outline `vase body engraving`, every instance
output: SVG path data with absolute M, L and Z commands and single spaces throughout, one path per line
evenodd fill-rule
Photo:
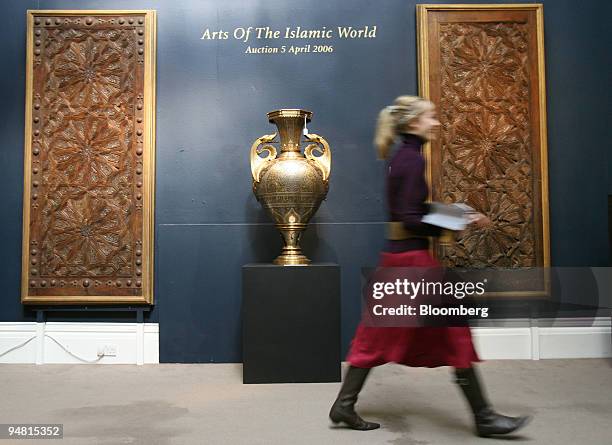
M 311 120 L 312 112 L 298 109 L 282 109 L 268 113 L 269 122 L 277 126 L 278 132 L 258 138 L 252 145 L 250 157 L 253 182 L 253 191 L 257 199 L 267 211 L 281 233 L 283 240 L 283 248 L 281 254 L 273 261 L 276 265 L 300 265 L 307 264 L 311 261 L 302 253 L 299 244 L 301 234 L 327 194 L 331 167 L 331 151 L 326 140 L 315 134 L 303 134 L 305 124 Z M 308 144 L 302 154 L 300 146 L 303 137 Z M 280 154 L 276 147 L 272 143 L 279 143 Z

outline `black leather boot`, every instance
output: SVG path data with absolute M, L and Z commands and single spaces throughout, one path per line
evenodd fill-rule
M 370 368 L 359 368 L 350 366 L 347 371 L 345 378 L 337 398 L 332 407 L 329 414 L 330 419 L 336 424 L 342 422 L 352 429 L 365 431 L 379 428 L 380 424 L 366 421 L 357 414 L 354 409 L 359 394 L 370 371 Z
M 481 387 L 478 376 L 475 369 L 472 367 L 464 369 L 455 369 L 456 381 L 461 389 L 471 408 L 474 415 L 476 430 L 478 436 L 485 437 L 495 435 L 509 434 L 523 427 L 531 420 L 530 416 L 511 417 L 499 414 L 494 411 L 486 399 Z

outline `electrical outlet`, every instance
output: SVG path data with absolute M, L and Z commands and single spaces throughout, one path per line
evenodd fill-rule
M 117 354 L 117 350 L 116 345 L 112 345 L 106 344 L 108 345 L 99 345 L 97 349 L 97 355 L 98 357 L 105 356 L 116 356 Z

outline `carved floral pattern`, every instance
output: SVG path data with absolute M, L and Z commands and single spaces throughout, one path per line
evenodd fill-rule
M 532 164 L 530 147 L 529 116 L 528 34 L 526 24 L 507 22 L 500 23 L 485 22 L 481 23 L 440 23 L 440 55 L 441 59 L 440 120 L 442 125 L 440 186 L 436 198 L 446 202 L 463 201 L 490 217 L 493 223 L 489 228 L 468 228 L 455 244 L 444 246 L 440 253 L 444 263 L 451 266 L 471 266 L 528 267 L 536 264 L 533 206 Z
M 49 235 L 46 240 L 45 250 L 49 255 L 45 265 L 48 269 L 46 273 L 57 276 L 112 275 L 125 273 L 126 266 L 129 271 L 131 248 L 125 241 L 131 238 L 124 219 L 118 210 L 102 199 L 96 199 L 85 193 L 79 200 L 74 199 L 66 200 L 65 205 L 55 213 L 49 229 Z
M 67 20 L 57 19 L 39 20 L 41 28 L 35 28 L 35 61 L 33 131 L 32 145 L 35 149 L 32 173 L 33 187 L 30 227 L 30 238 L 36 243 L 32 263 L 36 268 L 30 271 L 31 278 L 71 278 L 56 281 L 67 289 L 104 283 L 114 286 L 140 284 L 142 224 L 142 102 L 144 85 L 142 25 L 145 21 L 137 18 L 77 18 Z M 132 278 L 120 283 L 116 278 Z M 34 280 L 37 288 L 45 285 Z
M 67 183 L 92 185 L 105 185 L 110 178 L 124 167 L 126 150 L 121 138 L 121 131 L 113 125 L 112 121 L 90 118 L 80 120 L 72 119 L 67 121 L 65 129 L 54 138 L 50 150 L 50 157 L 58 173 L 63 174 Z
M 82 41 L 70 41 L 67 50 L 58 55 L 55 61 L 54 75 L 58 78 L 58 90 L 65 95 L 72 104 L 106 103 L 112 95 L 117 93 L 121 86 L 121 76 L 124 70 L 121 64 L 121 48 L 114 42 L 106 40 L 95 40 L 92 36 L 88 36 Z

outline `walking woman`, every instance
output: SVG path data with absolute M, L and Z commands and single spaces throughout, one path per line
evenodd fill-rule
M 456 377 L 455 381 L 461 389 L 474 415 L 476 432 L 480 437 L 510 433 L 522 427 L 531 419 L 527 416 L 509 417 L 494 412 L 484 393 L 474 363 L 480 361 L 474 348 L 469 327 L 373 327 L 359 324 L 347 358 L 349 367 L 337 398 L 332 407 L 328 417 L 335 423 L 343 423 L 354 430 L 371 430 L 381 427 L 378 423 L 366 421 L 355 412 L 354 406 L 371 368 L 390 362 L 416 367 L 453 366 Z M 391 222 L 400 222 L 401 236 L 393 236 L 381 254 L 379 265 L 383 267 L 434 267 L 440 264 L 429 254 L 429 236 L 440 236 L 440 228 L 421 222 L 427 210 L 428 187 L 424 177 L 425 161 L 421 153 L 422 144 L 430 139 L 440 124 L 436 118 L 434 104 L 422 98 L 410 96 L 401 96 L 380 112 L 376 130 L 375 143 L 379 157 L 386 160 L 396 140 L 401 143 L 389 162 L 386 183 L 387 204 Z M 472 223 L 480 227 L 491 223 L 484 215 L 479 214 L 473 218 Z

